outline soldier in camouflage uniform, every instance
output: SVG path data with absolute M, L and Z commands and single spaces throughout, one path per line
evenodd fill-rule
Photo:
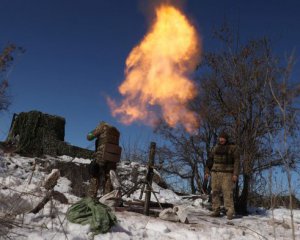
M 239 154 L 236 145 L 229 144 L 228 139 L 228 135 L 223 131 L 218 138 L 218 144 L 214 146 L 210 154 L 207 166 L 205 170 L 205 178 L 207 179 L 211 173 L 212 187 L 212 206 L 213 212 L 210 216 L 216 217 L 220 217 L 220 209 L 221 203 L 220 194 L 223 193 L 224 204 L 226 211 L 227 217 L 230 221 L 235 213 L 234 208 L 233 193 L 233 189 L 234 185 L 237 181 L 239 175 L 239 171 L 240 161 Z
M 90 180 L 90 185 L 88 191 L 88 196 L 96 198 L 99 186 L 101 186 L 103 194 L 110 193 L 113 189 L 112 184 L 110 178 L 110 170 L 116 170 L 117 162 L 120 162 L 121 149 L 119 146 L 119 140 L 120 134 L 118 130 L 114 127 L 102 121 L 96 128 L 87 135 L 87 139 L 90 141 L 96 138 L 95 146 L 96 148 L 95 155 L 95 160 L 91 163 L 90 168 L 90 172 L 92 176 Z

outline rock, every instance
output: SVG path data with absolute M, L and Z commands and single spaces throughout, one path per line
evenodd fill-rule
M 163 220 L 175 222 L 179 222 L 179 218 L 175 211 L 171 208 L 167 208 L 160 212 L 159 217 L 159 218 Z

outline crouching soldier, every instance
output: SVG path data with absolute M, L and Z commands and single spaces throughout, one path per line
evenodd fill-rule
M 91 179 L 90 180 L 90 185 L 88 191 L 88 197 L 96 198 L 99 187 L 101 187 L 102 193 L 105 194 L 111 192 L 113 188 L 110 177 L 110 170 L 116 170 L 117 162 L 121 161 L 120 160 L 121 152 L 121 147 L 119 147 L 119 140 L 120 134 L 118 130 L 114 127 L 102 121 L 96 128 L 87 135 L 87 139 L 90 141 L 96 138 L 95 147 L 95 160 L 91 163 L 90 168 Z
M 211 173 L 212 189 L 212 205 L 213 213 L 210 215 L 214 217 L 219 217 L 220 215 L 221 198 L 220 197 L 221 193 L 223 194 L 224 204 L 226 211 L 227 217 L 230 221 L 235 213 L 234 208 L 233 194 L 233 190 L 234 186 L 237 181 L 239 175 L 239 171 L 240 161 L 239 154 L 236 145 L 229 144 L 228 139 L 228 135 L 223 131 L 219 136 L 217 145 L 213 147 L 212 151 L 211 151 L 209 160 L 212 165 L 208 164 L 205 170 L 205 177 L 207 180 Z

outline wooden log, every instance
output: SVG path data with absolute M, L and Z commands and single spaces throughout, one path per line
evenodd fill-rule
M 141 200 L 135 200 L 131 201 L 124 201 L 124 205 L 132 206 L 131 205 L 143 206 L 145 205 L 145 201 Z M 149 201 L 149 208 L 158 208 L 160 207 L 158 202 Z M 174 206 L 174 204 L 170 203 L 160 203 L 160 205 L 164 208 L 173 208 Z
M 143 214 L 143 206 L 135 205 L 130 205 L 132 206 L 124 207 L 116 207 L 113 209 L 117 212 L 122 212 L 126 211 L 133 212 L 141 214 Z M 160 212 L 161 212 L 160 209 L 149 209 L 149 215 L 154 217 L 158 217 Z
M 39 212 L 47 203 L 51 198 L 53 193 L 53 190 L 49 191 L 48 191 L 46 195 L 42 200 L 35 208 L 30 211 L 30 213 L 34 213 L 35 214 Z
M 50 201 L 52 197 L 62 203 L 66 204 L 68 203 L 68 199 L 61 193 L 54 190 L 55 185 L 56 185 L 58 180 L 60 176 L 60 171 L 57 169 L 53 169 L 49 175 L 46 178 L 44 185 L 45 189 L 47 189 L 48 190 L 45 197 L 42 200 L 35 208 L 30 211 L 30 213 L 34 213 L 35 214 L 37 213 L 46 205 L 48 201 Z
M 45 189 L 50 190 L 54 188 L 57 183 L 58 180 L 60 176 L 60 171 L 57 169 L 52 169 L 51 173 L 48 175 L 45 181 L 44 185 Z
M 68 204 L 68 200 L 63 193 L 57 192 L 59 191 L 49 190 L 46 195 L 42 200 L 35 208 L 30 211 L 30 213 L 34 213 L 34 214 L 38 213 L 41 209 L 43 209 L 46 204 L 50 201 L 52 197 L 56 200 L 62 203 L 63 204 Z
M 148 164 L 148 170 L 146 178 L 146 183 L 147 181 L 146 188 L 145 200 L 144 211 L 144 215 L 149 216 L 149 210 L 150 204 L 152 183 L 154 172 L 153 168 L 154 166 L 154 159 L 155 155 L 156 143 L 155 142 L 151 142 L 150 147 L 149 157 Z

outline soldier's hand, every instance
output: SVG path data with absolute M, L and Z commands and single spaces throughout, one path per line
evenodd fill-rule
M 235 184 L 237 181 L 238 177 L 235 175 L 232 176 L 232 180 Z
M 207 180 L 209 178 L 210 174 L 209 173 L 205 173 L 204 179 Z

